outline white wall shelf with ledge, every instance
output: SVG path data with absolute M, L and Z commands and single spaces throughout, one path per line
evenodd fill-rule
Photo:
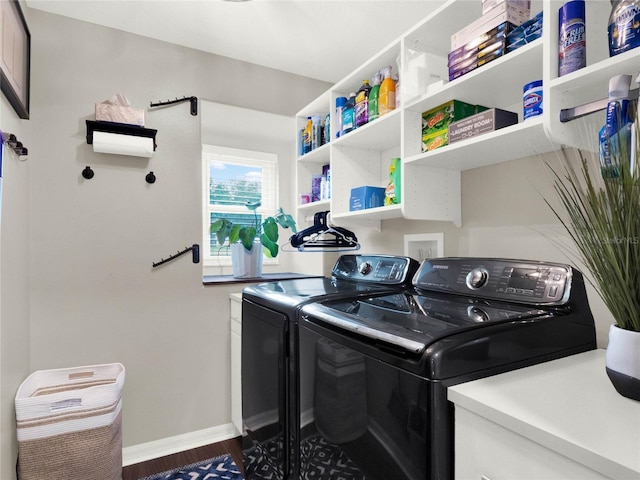
M 454 99 L 491 108 L 499 108 L 516 111 L 522 116 L 522 104 L 523 86 L 531 81 L 542 79 L 542 73 L 543 43 L 541 38 L 529 44 L 505 55 L 456 79 L 443 84 L 440 88 L 432 88 L 424 95 L 412 100 L 404 106 L 405 110 L 421 113 Z M 513 67 L 517 62 L 517 68 Z
M 452 81 L 414 84 L 403 94 L 401 77 L 400 108 L 339 138 L 335 138 L 336 125 L 335 100 L 359 89 L 362 82 L 387 65 L 398 71 L 397 58 L 401 61 L 400 70 L 406 79 L 422 78 L 418 58 L 446 61 L 451 47 L 451 36 L 482 16 L 481 2 L 448 0 L 434 3 L 432 12 L 392 43 L 344 78 L 297 114 L 299 125 L 323 106 L 329 111 L 332 129 L 329 147 L 316 153 L 319 165 L 328 158 L 331 166 L 332 196 L 330 203 L 332 218 L 354 225 L 361 224 L 380 228 L 383 220 L 391 218 L 446 221 L 459 225 L 461 220 L 460 176 L 462 171 L 547 153 L 566 145 L 595 150 L 597 146 L 597 132 L 605 120 L 602 114 L 592 114 L 570 122 L 560 122 L 560 111 L 606 98 L 609 79 L 617 74 L 630 74 L 634 79 L 640 71 L 640 48 L 609 58 L 607 36 L 607 21 L 611 8 L 610 1 L 586 1 L 587 67 L 558 78 L 558 10 L 567 0 L 531 0 L 531 16 L 543 11 L 542 36 L 529 44 L 510 52 Z M 452 100 L 457 100 L 490 108 L 498 108 L 518 113 L 518 124 L 442 147 L 430 152 L 422 152 L 422 113 Z M 391 210 L 380 208 L 349 212 L 350 189 L 365 185 L 383 187 L 387 184 L 390 157 L 402 158 L 402 203 Z M 522 105 L 523 87 L 534 80 L 543 80 L 543 115 L 524 121 Z M 308 162 L 298 162 L 298 192 L 305 192 L 312 156 Z M 326 209 L 326 203 L 300 208 L 299 213 L 307 217 L 313 214 L 315 207 Z
M 401 129 L 401 110 L 393 110 L 393 111 L 354 130 L 337 139 L 333 142 L 333 146 L 339 147 L 345 146 L 380 151 L 394 147 L 399 148 Z
M 428 152 L 424 152 L 404 158 L 405 164 L 421 165 L 461 171 L 481 167 L 512 160 L 526 156 L 540 155 L 558 149 L 560 145 L 550 140 L 546 135 L 542 117 L 533 117 L 523 122 L 482 135 L 463 140 Z

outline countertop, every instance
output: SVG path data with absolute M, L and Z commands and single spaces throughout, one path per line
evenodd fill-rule
M 207 275 L 203 276 L 203 285 L 214 285 L 236 283 L 257 283 L 304 278 L 315 277 L 319 275 L 313 275 L 291 272 L 285 272 L 281 273 L 264 273 L 261 277 L 253 278 L 237 278 L 230 275 Z
M 557 360 L 462 384 L 449 388 L 448 397 L 455 405 L 464 408 L 605 475 L 616 479 L 629 478 L 640 479 L 640 402 L 629 399 L 617 393 L 606 375 L 605 366 L 605 350 L 598 349 Z

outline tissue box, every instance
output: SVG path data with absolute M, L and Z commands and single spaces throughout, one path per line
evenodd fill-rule
M 384 205 L 385 192 L 385 188 L 369 186 L 364 186 L 351 189 L 350 207 L 350 211 L 354 211 L 372 208 L 380 207 Z
M 103 103 L 95 103 L 95 117 L 97 121 L 102 121 L 134 125 L 144 127 L 144 110 L 135 108 Z

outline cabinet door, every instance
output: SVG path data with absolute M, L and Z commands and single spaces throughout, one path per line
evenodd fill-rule
M 235 297 L 239 294 L 232 294 L 230 301 L 231 345 L 231 418 L 237 434 L 241 435 L 243 431 L 242 426 L 242 398 L 241 375 L 241 334 L 242 330 L 241 307 L 241 300 Z
M 456 405 L 455 410 L 455 480 L 504 480 L 508 479 L 529 480 L 552 479 L 575 480 L 602 480 L 608 478 L 546 447 L 532 441 L 471 412 Z

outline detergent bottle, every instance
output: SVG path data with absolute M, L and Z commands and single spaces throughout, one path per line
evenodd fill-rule
M 392 76 L 392 66 L 386 66 L 383 71 L 384 78 L 381 83 L 379 93 L 378 107 L 380 117 L 395 109 L 396 102 L 395 95 L 395 82 Z
M 381 81 L 382 80 L 380 72 L 377 72 L 374 76 L 372 80 L 373 85 L 369 93 L 368 104 L 368 120 L 371 121 L 377 119 L 379 115 L 379 93 Z
M 612 8 L 608 24 L 609 52 L 611 57 L 637 47 L 640 46 L 640 0 L 611 0 Z
M 355 102 L 355 119 L 356 127 L 360 127 L 366 124 L 369 120 L 368 115 L 368 101 L 370 92 L 372 87 L 369 84 L 369 80 L 364 80 L 362 85 L 358 91 L 356 95 Z
M 355 93 L 351 93 L 344 107 L 343 114 L 342 135 L 350 132 L 356 128 L 355 119 Z
M 401 203 L 401 158 L 392 158 L 391 161 L 389 171 L 389 181 L 385 191 L 384 205 L 392 205 Z
M 305 127 L 303 131 L 303 151 L 302 149 L 303 154 L 309 153 L 312 149 L 312 135 L 313 121 L 310 115 L 307 119 Z
M 614 178 L 619 176 L 619 162 L 627 162 L 633 170 L 635 159 L 634 137 L 633 133 L 634 127 L 634 121 L 631 103 L 629 99 L 630 91 L 631 75 L 618 75 L 611 78 L 609 84 L 609 101 L 606 111 L 606 122 L 600 131 L 599 146 L 599 154 L 603 177 L 608 178 Z

